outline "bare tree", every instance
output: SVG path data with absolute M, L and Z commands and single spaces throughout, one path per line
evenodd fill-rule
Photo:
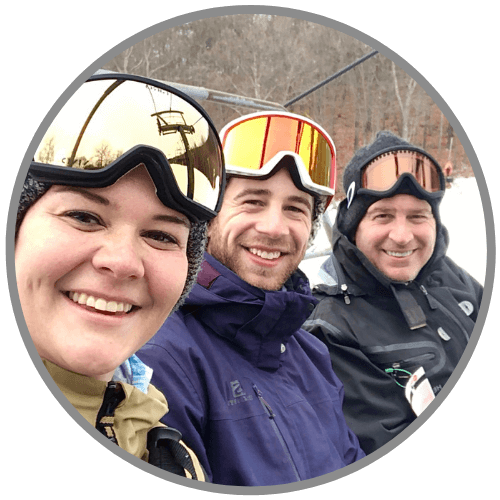
M 45 143 L 43 147 L 40 151 L 38 155 L 38 160 L 43 163 L 51 163 L 54 161 L 55 151 L 55 139 L 52 135 Z
M 409 137 L 410 116 L 412 101 L 412 96 L 417 85 L 417 82 L 408 76 L 405 82 L 402 83 L 406 91 L 406 95 L 403 100 L 401 95 L 399 86 L 400 86 L 396 70 L 396 65 L 392 61 L 392 72 L 394 80 L 394 86 L 397 100 L 399 105 L 402 121 L 400 131 L 401 136 L 407 140 Z

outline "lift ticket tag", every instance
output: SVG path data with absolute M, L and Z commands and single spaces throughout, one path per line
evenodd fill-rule
M 425 372 L 424 368 L 420 367 L 412 374 L 406 385 L 405 391 L 405 395 L 411 406 L 415 414 L 418 416 L 423 412 L 435 397 L 434 393 Z

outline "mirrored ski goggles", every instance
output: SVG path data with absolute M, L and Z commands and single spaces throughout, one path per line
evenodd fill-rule
M 429 157 L 417 151 L 405 150 L 398 150 L 384 153 L 371 161 L 364 169 L 362 173 L 361 187 L 373 191 L 380 192 L 384 192 L 392 188 L 403 174 L 411 174 L 421 188 L 429 193 L 436 193 L 445 189 L 444 180 L 440 167 Z
M 328 196 L 330 201 L 335 193 L 336 171 L 335 163 L 336 155 L 334 143 L 326 131 L 312 121 L 301 116 L 283 112 L 264 112 L 244 116 L 229 123 L 221 131 L 227 173 L 249 177 L 262 177 L 271 173 L 274 168 L 285 156 L 293 156 L 302 186 L 306 191 Z
M 206 112 L 190 97 L 171 87 L 145 78 L 120 74 L 93 75 L 74 93 L 50 125 L 35 153 L 29 172 L 38 180 L 59 184 L 96 188 L 109 186 L 134 167 L 144 163 L 155 185 L 158 198 L 167 206 L 179 211 L 192 220 L 208 220 L 215 216 L 221 206 L 225 175 L 222 147 L 216 129 Z

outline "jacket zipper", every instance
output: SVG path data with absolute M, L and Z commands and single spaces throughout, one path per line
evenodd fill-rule
M 409 358 L 393 363 L 392 367 L 395 368 L 401 368 L 401 365 L 405 366 L 406 365 L 410 363 L 420 363 L 424 361 L 431 360 L 435 358 L 435 354 L 430 353 L 428 354 L 424 354 L 413 357 L 414 358 Z
M 264 400 L 262 393 L 254 383 L 253 389 L 257 396 L 263 407 L 267 413 L 273 429 L 291 466 L 294 473 L 297 481 L 301 480 L 298 472 L 288 448 L 275 420 L 275 415 L 272 409 L 265 399 Z
M 115 411 L 120 402 L 125 398 L 124 392 L 118 390 L 118 385 L 115 381 L 110 381 L 107 386 L 103 398 L 103 402 L 99 410 L 96 420 L 96 428 L 113 442 L 118 445 L 118 443 L 113 425 Z
M 464 335 L 467 343 L 469 340 L 469 335 L 466 330 L 463 326 L 447 308 L 443 305 L 433 296 L 433 298 L 440 309 L 440 310 L 444 312 L 447 317 L 451 320 L 457 325 Z M 420 288 L 428 300 L 429 300 L 428 296 L 428 292 L 424 286 L 420 284 Z

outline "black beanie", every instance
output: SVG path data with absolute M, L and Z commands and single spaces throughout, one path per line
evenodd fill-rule
M 188 238 L 186 253 L 188 261 L 188 269 L 187 276 L 183 291 L 179 299 L 172 310 L 172 313 L 178 309 L 184 302 L 195 282 L 203 259 L 207 240 L 207 230 L 208 224 L 206 221 L 200 222 L 195 222 L 191 221 L 191 226 Z M 15 238 L 17 239 L 18 232 L 24 218 L 28 210 L 39 198 L 45 194 L 52 185 L 51 183 L 36 181 L 28 172 L 21 194 L 17 213 L 15 233 Z
M 373 143 L 358 150 L 345 167 L 343 177 L 343 185 L 347 198 L 340 203 L 337 213 L 336 222 L 339 231 L 350 239 L 354 244 L 354 239 L 357 228 L 369 207 L 378 200 L 392 197 L 398 194 L 409 194 L 425 200 L 430 204 L 436 223 L 437 231 L 440 227 L 439 206 L 445 191 L 429 196 L 416 189 L 413 182 L 409 179 L 403 179 L 396 189 L 391 189 L 383 193 L 378 194 L 358 193 L 361 187 L 362 169 L 374 159 L 382 154 L 397 150 L 414 151 L 422 154 L 429 158 L 437 165 L 444 190 L 444 177 L 438 163 L 426 152 L 395 135 L 389 131 L 381 131 L 377 135 Z

